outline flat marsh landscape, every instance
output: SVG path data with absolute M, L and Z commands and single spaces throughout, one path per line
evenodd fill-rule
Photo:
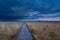
M 36 40 L 60 40 L 60 22 L 27 22 L 28 26 Z
M 22 27 L 22 22 L 0 22 L 0 40 L 13 40 L 14 37 L 18 31 L 19 30 L 20 30 L 21 25 Z
M 32 34 L 35 38 L 37 40 L 60 40 L 60 22 L 49 22 L 45 21 L 47 22 L 41 21 L 43 22 L 39 21 L 41 22 L 27 22 L 25 23 L 29 26 L 28 27 Z M 0 22 L 0 40 L 13 40 L 13 39 L 18 31 L 19 31 L 22 26 L 23 22 Z

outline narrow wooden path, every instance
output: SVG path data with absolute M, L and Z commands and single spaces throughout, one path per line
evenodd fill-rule
M 28 28 L 27 25 L 28 24 L 23 24 L 21 30 L 20 29 L 14 40 L 35 40 Z

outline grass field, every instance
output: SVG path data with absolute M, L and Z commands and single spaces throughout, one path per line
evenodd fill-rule
M 36 40 L 60 40 L 60 22 L 26 22 L 28 26 L 28 27 L 31 31 Z M 22 26 L 23 22 L 0 22 L 0 40 L 13 40 L 13 39 L 18 31 Z
M 60 40 L 60 22 L 27 22 L 28 25 L 30 30 L 31 30 L 32 33 L 36 40 Z
M 13 40 L 13 38 L 16 34 L 22 25 L 22 22 L 0 22 L 0 40 Z

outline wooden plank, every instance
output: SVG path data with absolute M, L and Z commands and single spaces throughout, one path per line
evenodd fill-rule
M 28 24 L 23 24 L 21 30 L 20 29 L 16 36 L 14 40 L 35 40 L 28 28 L 27 25 Z

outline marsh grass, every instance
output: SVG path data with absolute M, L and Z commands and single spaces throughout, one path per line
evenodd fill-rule
M 37 40 L 60 40 L 60 32 L 57 32 L 60 31 L 56 29 L 60 29 L 60 22 L 29 22 L 27 23 L 29 28 L 36 39 Z M 56 30 L 57 30 L 58 31 L 56 31 Z
M 22 26 L 22 23 L 21 22 L 0 22 L 0 40 L 13 40 L 15 36 L 19 29 L 20 31 L 20 27 Z

